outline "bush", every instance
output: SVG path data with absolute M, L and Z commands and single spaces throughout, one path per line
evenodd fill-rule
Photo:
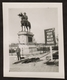
M 13 53 L 16 52 L 14 49 L 9 49 L 9 53 Z
M 59 59 L 59 57 L 58 52 L 57 52 L 53 54 L 53 59 Z
M 36 49 L 39 51 L 49 51 L 51 49 L 48 47 L 40 47 Z
M 54 46 L 53 48 L 52 46 L 52 50 L 58 50 L 58 46 Z

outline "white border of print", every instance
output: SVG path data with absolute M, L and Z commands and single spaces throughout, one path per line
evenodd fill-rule
M 63 24 L 62 9 L 62 3 L 8 3 L 4 2 L 2 3 L 3 9 L 3 38 L 4 42 L 3 40 L 4 45 L 2 46 L 4 46 L 3 49 L 4 53 L 3 58 L 3 72 L 4 70 L 3 75 L 5 77 L 30 77 L 31 79 L 31 77 L 35 78 L 33 77 L 38 78 L 65 78 L 64 69 L 64 49 L 63 45 L 64 47 L 63 40 Z M 58 8 L 58 32 L 59 36 L 58 34 L 59 40 L 59 72 L 9 72 L 9 56 L 8 58 L 9 54 L 7 53 L 9 53 L 8 49 L 9 51 L 9 42 L 8 44 L 9 40 L 8 42 L 9 36 L 9 30 L 8 21 L 9 23 L 8 18 L 8 9 L 11 8 L 34 8 L 32 7 L 37 8 L 49 8 L 47 7 L 52 8 Z

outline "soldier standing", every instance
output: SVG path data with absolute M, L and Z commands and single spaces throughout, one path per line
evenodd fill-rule
M 18 61 L 19 61 L 21 57 L 20 54 L 20 50 L 19 45 L 16 50 Z

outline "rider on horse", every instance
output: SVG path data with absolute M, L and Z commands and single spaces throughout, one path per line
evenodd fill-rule
M 27 28 L 28 31 L 28 26 L 30 30 L 31 29 L 31 25 L 29 21 L 28 22 L 28 17 L 24 11 L 24 14 L 20 13 L 21 14 L 17 15 L 21 17 L 21 27 L 24 27 L 23 26 Z M 22 28 L 22 29 L 23 29 L 24 28 Z
M 21 21 L 24 23 L 26 23 L 28 21 L 28 17 L 24 11 L 24 13 Z
M 22 16 L 24 16 L 24 20 L 26 20 L 27 22 L 28 18 L 28 17 L 24 11 L 24 15 Z

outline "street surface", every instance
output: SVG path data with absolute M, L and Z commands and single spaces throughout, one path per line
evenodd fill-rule
M 20 61 L 20 62 L 16 64 L 12 64 L 18 61 L 17 58 L 17 56 L 9 56 L 10 62 L 10 72 L 58 72 L 59 70 L 59 66 L 55 65 L 56 64 L 52 65 L 48 65 L 44 63 L 47 61 L 46 58 L 47 55 L 51 55 L 46 53 L 44 54 L 40 54 L 35 56 L 40 58 L 40 61 L 27 63 L 22 63 L 22 61 Z M 34 56 L 31 56 L 28 58 L 32 57 L 36 57 Z

